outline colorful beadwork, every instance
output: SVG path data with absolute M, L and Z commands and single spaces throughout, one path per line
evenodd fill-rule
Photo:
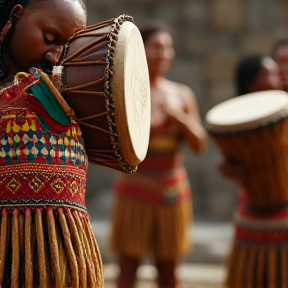
M 26 109 L 18 108 L 10 108 L 0 112 L 0 119 L 1 123 L 0 130 L 0 165 L 15 164 L 21 163 L 29 161 L 41 163 L 55 163 L 62 164 L 87 165 L 87 158 L 85 152 L 83 140 L 81 136 L 81 132 L 78 126 L 75 122 L 70 125 L 68 129 L 64 132 L 56 134 L 42 128 L 39 120 L 36 114 Z

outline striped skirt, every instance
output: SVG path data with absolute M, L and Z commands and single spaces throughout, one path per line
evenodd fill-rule
M 150 177 L 137 173 L 134 175 L 123 175 L 115 184 L 115 189 L 116 193 L 112 216 L 112 224 L 111 247 L 112 251 L 118 254 L 141 258 L 145 256 L 152 256 L 158 259 L 179 259 L 193 247 L 188 234 L 192 219 L 192 205 L 190 188 L 185 170 L 181 168 L 178 172 L 174 174 L 175 178 L 166 182 L 162 180 L 161 185 Z
M 277 211 L 262 213 L 253 211 L 242 204 L 238 209 L 235 215 L 235 237 L 228 263 L 227 272 L 227 276 L 225 286 L 227 288 L 277 288 L 288 287 L 288 208 L 277 209 Z

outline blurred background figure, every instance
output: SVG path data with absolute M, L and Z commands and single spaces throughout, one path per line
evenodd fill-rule
M 206 142 L 206 133 L 201 124 L 195 95 L 188 86 L 168 80 L 165 76 L 169 69 L 175 54 L 171 29 L 167 24 L 160 21 L 152 21 L 140 29 L 144 41 L 150 77 L 152 109 L 151 132 L 148 154 L 145 160 L 139 165 L 137 173 L 130 175 L 120 173 L 114 184 L 115 202 L 112 220 L 112 250 L 117 254 L 120 271 L 117 281 L 117 288 L 130 288 L 134 287 L 137 269 L 144 257 L 148 256 L 152 257 L 158 272 L 158 288 L 174 288 L 179 287 L 176 275 L 176 269 L 181 259 L 190 248 L 188 233 L 192 218 L 191 191 L 181 149 L 181 144 L 186 142 L 193 151 L 198 154 L 204 150 Z
M 288 91 L 288 39 L 284 38 L 286 39 L 281 39 L 275 42 L 275 43 L 272 49 L 271 54 L 272 58 L 278 63 L 280 69 L 281 77 L 285 91 Z
M 280 77 L 281 73 L 279 66 L 271 57 L 256 54 L 247 56 L 241 59 L 236 68 L 235 78 L 237 90 L 237 96 L 253 92 L 268 90 L 279 89 L 283 89 L 284 87 Z
M 236 64 L 234 78 L 236 89 L 236 96 L 239 96 L 254 92 L 269 90 L 284 90 L 284 85 L 281 79 L 281 74 L 279 66 L 270 56 L 259 54 L 255 54 L 251 55 L 245 56 Z M 226 177 L 232 180 L 241 180 L 245 175 L 244 167 L 240 163 L 236 163 L 230 159 L 223 159 L 219 166 L 220 172 Z
M 275 207 L 272 209 L 263 210 L 256 209 L 250 205 L 244 188 L 240 188 L 238 192 L 238 199 L 234 219 L 235 230 L 234 241 L 231 251 L 227 267 L 227 275 L 225 285 L 226 288 L 244 288 L 249 287 L 253 288 L 276 287 L 288 287 L 287 269 L 288 253 L 287 236 L 288 230 L 286 226 L 283 222 L 288 220 L 288 210 L 286 206 L 282 207 Z M 271 57 L 259 55 L 253 55 L 242 58 L 236 68 L 235 76 L 237 91 L 237 97 L 248 93 L 267 90 L 279 90 L 283 89 L 279 68 L 277 64 Z M 239 163 L 225 159 L 220 166 L 220 170 L 224 176 L 229 178 L 239 183 L 243 181 L 247 175 L 244 167 Z

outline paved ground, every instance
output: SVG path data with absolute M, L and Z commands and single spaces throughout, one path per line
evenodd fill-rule
M 178 274 L 181 282 L 181 288 L 222 288 L 222 284 L 224 276 L 225 270 L 221 265 L 193 264 L 185 264 L 179 268 Z M 152 266 L 148 265 L 144 265 L 139 268 L 138 274 L 139 282 L 137 288 L 157 288 L 154 282 L 156 275 L 156 271 Z M 117 267 L 112 264 L 107 264 L 104 266 L 105 280 L 105 288 L 114 288 L 114 282 L 115 276 L 117 272 Z
M 231 224 L 223 223 L 195 223 L 191 228 L 190 235 L 194 243 L 194 249 L 184 260 L 178 271 L 179 278 L 181 282 L 182 288 L 221 288 L 225 274 L 225 264 L 230 248 L 233 232 Z M 118 269 L 113 257 L 109 252 L 107 245 L 109 241 L 109 221 L 93 221 L 92 224 L 102 255 L 104 266 L 105 288 L 114 288 L 114 280 L 117 274 Z M 139 282 L 137 288 L 156 288 L 154 281 L 156 274 L 154 267 L 150 265 L 149 260 L 140 267 L 138 274 Z

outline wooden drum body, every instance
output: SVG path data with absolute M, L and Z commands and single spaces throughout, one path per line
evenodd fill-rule
M 64 48 L 59 64 L 62 69 L 60 80 L 63 97 L 74 111 L 82 132 L 88 157 L 90 162 L 99 164 L 128 173 L 135 172 L 138 164 L 145 159 L 148 147 L 150 130 L 151 107 L 149 75 L 143 41 L 140 32 L 134 24 L 132 17 L 126 15 L 122 15 L 117 18 L 97 24 L 75 32 Z
M 249 204 L 254 207 L 263 208 L 271 208 L 281 206 L 288 203 L 288 100 L 288 94 L 283 91 L 273 90 L 267 91 L 252 93 L 228 100 L 215 106 L 206 115 L 206 125 L 210 135 L 226 158 L 242 163 L 248 172 L 248 176 L 242 184 L 247 192 Z

